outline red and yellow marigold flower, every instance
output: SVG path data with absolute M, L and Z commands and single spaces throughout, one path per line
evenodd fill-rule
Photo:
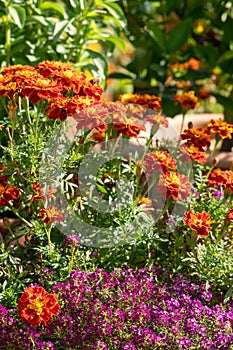
M 21 320 L 33 326 L 40 326 L 41 323 L 45 325 L 51 324 L 53 320 L 53 316 L 55 316 L 58 314 L 60 307 L 57 296 L 54 294 L 49 294 L 43 287 L 39 286 L 32 286 L 25 289 L 21 297 L 18 301 L 18 312 Z
M 166 172 L 169 170 L 176 170 L 176 161 L 172 158 L 168 152 L 160 150 L 157 150 L 152 152 L 148 153 L 144 156 L 144 161 L 143 161 L 145 169 L 147 173 L 151 173 L 155 171 L 161 171 Z
M 34 182 L 31 187 L 34 193 L 32 196 L 32 201 L 39 200 L 51 199 L 51 198 L 55 199 L 56 198 L 54 194 L 57 192 L 56 188 L 52 187 L 54 186 L 48 185 L 48 187 L 46 193 L 44 193 L 45 191 L 43 187 L 37 182 Z
M 166 174 L 161 175 L 157 186 L 157 190 L 165 194 L 166 194 L 166 198 L 172 197 L 175 200 L 185 200 L 189 197 L 191 192 L 191 188 L 189 180 L 185 175 L 172 171 L 168 172 L 164 173 Z
M 229 189 L 233 194 L 233 171 L 231 170 L 224 170 L 217 168 L 218 169 L 213 169 L 208 178 L 208 185 L 211 186 L 221 185 L 224 189 Z
M 229 124 L 221 119 L 217 119 L 219 120 L 212 120 L 208 123 L 206 127 L 209 131 L 210 133 L 214 133 L 219 135 L 222 139 L 230 138 L 230 139 L 232 138 L 233 128 L 233 124 Z
M 121 115 L 116 117 L 112 119 L 113 129 L 118 130 L 122 135 L 130 137 L 134 137 L 137 138 L 141 130 L 142 131 L 146 131 L 146 129 L 144 125 L 136 118 L 132 117 L 134 116 L 128 117 L 124 115 Z
M 52 81 L 43 77 L 38 76 L 34 76 L 29 79 L 25 79 L 23 84 L 20 90 L 20 95 L 28 97 L 30 101 L 34 104 L 41 100 L 42 99 L 47 99 L 47 100 L 52 98 L 54 99 L 59 98 L 63 89 L 62 85 L 56 81 Z
M 198 98 L 199 97 L 195 96 L 195 92 L 191 90 L 191 91 L 186 92 L 183 94 L 179 94 L 174 96 L 174 100 L 178 103 L 180 103 L 183 108 L 188 110 L 189 109 L 194 109 L 198 107 L 199 107 L 200 103 L 199 104 Z
M 7 182 L 2 181 L 1 183 L 0 181 L 0 206 L 4 206 L 8 205 L 11 200 L 17 200 L 19 197 L 19 189 L 16 187 L 11 187 L 11 185 L 6 183 Z
M 182 135 L 181 133 L 181 138 L 182 140 L 186 140 L 186 145 L 188 146 L 192 145 L 195 147 L 199 148 L 199 149 L 204 147 L 209 148 L 210 146 L 210 133 L 208 129 L 204 128 L 200 128 L 194 129 L 196 128 L 191 128 L 183 131 Z
M 201 87 L 199 91 L 198 92 L 198 96 L 201 100 L 205 100 L 209 98 L 211 96 L 209 92 L 204 88 L 206 87 Z
M 72 68 L 71 64 L 53 61 L 46 61 L 40 63 L 35 67 L 19 65 L 5 67 L 0 75 L 0 96 L 6 95 L 12 100 L 18 96 L 23 97 L 27 97 L 34 104 L 42 99 L 47 101 L 49 103 L 47 107 L 46 112 L 51 119 L 57 119 L 64 120 L 67 116 L 85 108 L 100 102 L 102 96 L 103 90 L 99 84 L 85 73 L 78 72 Z
M 155 115 L 157 114 L 148 114 L 150 115 L 146 115 L 144 118 L 145 121 L 148 122 L 154 126 L 158 126 L 159 127 L 161 125 L 166 128 L 168 128 L 168 119 L 164 116 L 159 114 Z
M 162 107 L 162 105 L 161 98 L 157 96 L 153 95 L 145 94 L 133 94 L 129 93 L 127 94 L 123 94 L 119 96 L 117 101 L 120 102 L 127 103 L 131 103 L 138 104 L 147 108 L 149 108 L 157 111 L 161 111 Z
M 42 220 L 45 224 L 50 224 L 53 222 L 60 222 L 63 220 L 63 216 L 62 213 L 53 206 L 49 206 L 46 208 L 40 209 L 39 213 L 38 214 L 38 220 Z
M 147 197 L 144 197 L 140 196 L 135 199 L 139 202 L 138 203 L 137 205 L 142 207 L 146 213 L 151 213 L 150 207 L 151 209 L 152 207 L 152 200 Z
M 186 212 L 184 218 L 184 224 L 188 226 L 194 231 L 196 235 L 200 237 L 207 237 L 210 230 L 211 219 L 210 214 L 204 211 L 200 213 L 201 212 L 194 212 L 190 210 L 191 211 Z
M 183 156 L 188 155 L 189 159 L 191 158 L 192 159 L 196 162 L 200 164 L 205 164 L 207 160 L 207 156 L 205 150 L 201 148 L 196 147 L 192 144 L 188 146 L 184 145 L 180 145 L 183 147 L 180 147 L 181 153 L 182 153 L 185 155 Z M 180 159 L 181 161 L 181 156 Z
M 198 70 L 200 67 L 200 60 L 199 60 L 195 58 L 191 57 L 190 59 L 184 62 L 177 62 L 173 63 L 170 67 L 170 73 L 175 73 L 177 71 L 183 70 L 185 73 L 188 69 L 193 70 Z
M 227 214 L 227 218 L 231 221 L 233 221 L 233 209 L 229 210 L 229 212 Z

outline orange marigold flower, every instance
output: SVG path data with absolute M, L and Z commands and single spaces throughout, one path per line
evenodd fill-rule
M 197 147 L 196 147 L 192 144 L 190 145 L 181 145 L 184 147 L 180 147 L 181 152 L 185 155 L 187 154 L 189 157 L 195 161 L 200 164 L 205 164 L 207 160 L 207 156 L 205 150 L 201 148 Z
M 188 68 L 193 70 L 197 70 L 199 69 L 201 64 L 200 60 L 192 57 L 187 61 L 185 63 L 187 67 Z
M 49 77 L 58 82 L 63 86 L 63 89 L 67 91 L 70 90 L 76 95 L 84 97 L 86 96 L 94 98 L 95 101 L 100 101 L 103 91 L 103 90 L 96 80 L 91 77 L 89 78 L 85 73 L 79 72 L 74 69 L 73 68 L 71 63 L 66 63 L 58 61 L 45 61 L 36 65 L 36 69 L 38 69 L 39 73 L 45 77 Z
M 217 119 L 219 120 L 212 120 L 207 124 L 206 128 L 212 133 L 218 133 L 219 135 L 222 139 L 229 138 L 231 139 L 232 138 L 233 128 L 233 124 L 229 124 L 221 119 Z
M 94 97 L 83 96 L 79 96 L 77 95 L 72 98 L 68 98 L 64 96 L 60 96 L 59 98 L 50 100 L 47 107 L 45 111 L 49 118 L 52 119 L 60 119 L 61 121 L 65 120 L 68 116 L 72 116 L 82 110 L 96 104 L 97 103 Z
M 232 221 L 233 221 L 233 209 L 231 209 L 227 214 L 227 218 Z
M 211 95 L 210 94 L 205 88 L 206 87 L 201 87 L 198 93 L 199 98 L 203 100 L 204 100 L 208 99 Z
M 152 207 L 152 203 L 151 199 L 150 199 L 146 197 L 145 197 L 140 196 L 135 199 L 138 200 L 138 206 L 142 206 L 144 208 L 146 213 L 150 213 L 151 211 L 151 210 L 145 210 L 147 209 L 151 208 Z
M 211 219 L 210 214 L 204 211 L 202 213 L 198 212 L 195 212 L 189 211 L 185 213 L 184 220 L 184 224 L 188 226 L 200 237 L 207 237 L 210 230 Z
M 186 143 L 187 146 L 193 145 L 194 147 L 201 148 L 205 147 L 209 148 L 210 146 L 210 133 L 208 129 L 204 128 L 200 128 L 194 129 L 195 128 L 185 129 L 184 131 L 181 135 L 181 137 L 183 140 L 187 140 Z
M 19 197 L 19 189 L 16 187 L 12 187 L 8 184 L 3 181 L 1 182 L 0 183 L 0 206 L 5 206 L 9 204 L 9 201 L 13 200 L 17 200 Z
M 191 188 L 189 180 L 185 175 L 176 172 L 170 171 L 172 172 L 166 172 L 165 174 L 161 175 L 156 189 L 163 193 L 166 193 L 166 198 L 172 197 L 175 200 L 186 200 L 189 196 L 191 192 Z
M 43 77 L 38 76 L 34 76 L 29 79 L 24 80 L 24 85 L 21 89 L 20 94 L 24 96 L 27 96 L 32 103 L 36 103 L 42 99 L 44 99 L 59 98 L 63 89 L 62 85 L 56 82 L 57 81 L 52 81 Z
M 51 198 L 55 199 L 54 193 L 58 192 L 57 191 L 56 188 L 55 188 L 49 184 L 47 190 L 44 194 L 45 190 L 38 182 L 34 182 L 31 187 L 35 194 L 32 195 L 32 201 L 39 200 L 51 199 Z
M 146 130 L 145 126 L 141 123 L 140 122 L 137 118 L 124 116 L 125 115 L 119 115 L 121 116 L 116 116 L 112 121 L 113 125 L 113 129 L 115 129 L 119 131 L 122 135 L 130 137 L 135 137 L 135 138 L 139 135 L 140 131 L 146 131 Z
M 127 93 L 129 94 L 123 94 L 119 96 L 117 101 L 120 102 L 127 103 L 131 103 L 138 104 L 143 106 L 157 111 L 162 109 L 162 105 L 161 98 L 157 96 L 153 95 L 145 94 L 133 94 Z
M 59 61 L 51 60 L 53 61 L 46 60 L 46 61 L 38 63 L 35 67 L 37 69 L 39 73 L 45 77 L 56 77 L 60 74 L 67 71 L 72 71 L 73 64 L 69 62 L 68 63 Z
M 24 85 L 25 80 L 29 78 L 30 79 L 36 75 L 37 75 L 37 72 L 36 72 L 34 67 L 29 66 L 17 65 L 14 66 L 4 67 L 3 71 L 0 75 L 0 96 L 4 95 L 8 95 L 8 97 L 12 100 L 14 99 L 15 95 L 19 94 L 20 96 L 21 90 Z
M 221 185 L 224 189 L 229 189 L 233 194 L 233 171 L 231 170 L 222 170 L 218 168 L 217 169 L 213 169 L 208 178 L 208 185 L 211 186 Z
M 55 316 L 58 314 L 60 307 L 57 296 L 54 294 L 49 294 L 43 287 L 39 286 L 32 286 L 25 289 L 22 295 L 18 301 L 18 312 L 21 320 L 33 326 L 40 326 L 41 323 L 45 325 L 51 324 L 53 320 L 53 316 Z
M 183 81 L 177 81 L 176 84 L 177 88 L 182 89 L 186 89 L 190 87 L 191 86 L 191 82 L 190 81 L 186 81 L 182 80 Z
M 106 131 L 108 127 L 107 125 L 102 125 L 97 127 L 93 129 L 92 130 L 90 134 L 89 133 L 90 138 L 94 140 L 95 141 L 99 142 L 103 142 L 105 140 L 106 132 Z
M 151 115 L 146 115 L 144 118 L 145 121 L 150 122 L 153 126 L 157 126 L 161 125 L 166 128 L 168 128 L 168 120 L 165 116 L 156 114 L 149 114 Z
M 184 62 L 177 62 L 173 63 L 170 67 L 170 73 L 171 73 L 182 70 L 186 73 L 188 69 L 194 70 L 198 70 L 200 67 L 200 60 L 199 60 L 195 58 L 190 58 L 190 59 Z
M 53 222 L 61 222 L 63 219 L 62 213 L 53 206 L 49 206 L 46 208 L 40 209 L 39 213 L 38 214 L 38 220 L 42 220 L 45 224 L 50 224 Z
M 200 103 L 199 104 L 198 98 L 199 97 L 195 96 L 195 92 L 193 91 L 188 91 L 183 94 L 179 94 L 174 96 L 175 101 L 178 103 L 178 102 L 186 109 L 194 109 L 198 107 L 199 107 Z
M 30 72 L 30 71 L 34 73 L 35 71 L 35 67 L 28 65 L 27 65 L 15 64 L 17 65 L 7 66 L 4 67 L 2 72 L 0 73 L 3 75 L 13 75 L 22 72 L 26 72 L 24 71 Z
M 172 158 L 168 152 L 160 150 L 158 150 L 149 153 L 145 155 L 144 160 L 144 168 L 145 166 L 147 173 L 151 173 L 155 171 L 161 171 L 165 172 L 169 170 L 176 170 L 176 161 Z

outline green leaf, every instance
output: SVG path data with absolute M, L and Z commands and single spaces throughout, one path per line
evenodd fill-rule
M 114 36 L 110 36 L 106 38 L 103 38 L 104 40 L 108 42 L 108 41 L 112 43 L 116 46 L 124 53 L 126 52 L 126 47 L 125 43 L 120 37 Z
M 62 21 L 58 21 L 55 25 L 53 35 L 53 40 L 56 41 L 58 40 L 62 33 L 67 27 L 67 26 L 72 22 L 68 20 L 64 20 Z
M 216 63 L 216 65 L 218 65 L 225 61 L 230 60 L 233 58 L 233 51 L 225 51 L 224 54 L 219 57 Z
M 168 36 L 167 45 L 170 53 L 172 53 L 177 50 L 181 48 L 186 42 L 190 34 L 192 26 L 192 20 L 189 18 L 187 18 L 176 25 L 168 34 Z
M 46 2 L 42 2 L 39 7 L 42 11 L 45 10 L 45 11 L 48 10 L 53 10 L 57 12 L 63 17 L 65 16 L 65 12 L 63 7 L 60 4 L 52 2 L 53 1 L 44 1 Z
M 25 23 L 26 15 L 24 8 L 20 7 L 21 6 L 11 5 L 13 6 L 9 6 L 9 8 L 8 8 L 10 16 L 14 22 L 19 28 L 23 28 Z
M 98 184 L 96 184 L 96 186 L 97 190 L 98 190 L 103 193 L 107 194 L 108 193 L 104 186 L 102 186 Z
M 132 76 L 126 74 L 120 73 L 116 73 L 118 72 L 110 74 L 109 73 L 108 78 L 115 79 L 132 79 Z
M 166 47 L 163 33 L 160 29 L 158 25 L 155 23 L 148 22 L 147 25 L 147 30 L 151 37 L 159 47 L 162 51 L 166 51 Z
M 233 109 L 233 100 L 231 98 L 223 96 L 219 94 L 216 94 L 212 93 L 212 95 L 216 98 L 217 102 L 224 106 L 227 109 L 232 111 Z
M 121 8 L 118 4 L 114 3 L 107 2 L 103 1 L 101 1 L 97 4 L 100 6 L 106 9 L 111 15 L 116 22 L 116 19 L 118 23 L 121 28 L 125 28 L 126 26 L 126 20 L 123 12 Z
M 43 25 L 44 26 L 48 26 L 48 22 L 47 22 L 45 17 L 37 15 L 29 17 L 32 22 L 36 22 Z
M 225 304 L 231 299 L 232 295 L 233 287 L 231 286 L 227 291 L 224 298 L 223 304 Z

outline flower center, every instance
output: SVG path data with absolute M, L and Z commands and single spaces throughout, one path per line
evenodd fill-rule
M 42 313 L 44 305 L 44 302 L 38 298 L 36 299 L 31 301 L 29 305 L 27 306 L 31 309 L 35 311 L 37 315 L 40 315 Z

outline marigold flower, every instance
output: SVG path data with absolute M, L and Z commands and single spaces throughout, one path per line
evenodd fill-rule
M 197 162 L 197 163 L 201 164 L 205 164 L 207 160 L 207 156 L 205 150 L 201 148 L 196 147 L 192 144 L 188 146 L 184 145 L 181 145 L 184 147 L 180 147 L 181 152 L 185 155 L 187 154 L 189 158 L 188 157 L 188 161 L 190 158 Z
M 53 222 L 61 222 L 63 219 L 62 213 L 53 206 L 49 206 L 46 208 L 40 209 L 39 213 L 38 214 L 38 220 L 42 220 L 45 224 L 50 224 Z
M 146 197 L 145 197 L 140 196 L 135 199 L 138 200 L 138 206 L 143 206 L 141 207 L 145 208 L 145 212 L 148 213 L 152 212 L 150 211 L 152 210 L 147 210 L 148 207 L 148 209 L 152 207 L 152 200 Z
M 135 137 L 135 138 L 139 135 L 140 131 L 146 131 L 146 129 L 144 125 L 136 118 L 132 117 L 127 118 L 127 117 L 122 115 L 114 118 L 112 122 L 113 124 L 113 129 L 115 129 L 119 131 L 122 135 L 130 137 Z
M 227 214 L 227 218 L 232 221 L 233 221 L 233 209 L 231 209 Z
M 58 314 L 60 307 L 57 296 L 54 294 L 49 294 L 43 287 L 39 286 L 32 286 L 25 289 L 21 297 L 18 301 L 18 312 L 21 320 L 33 326 L 40 326 L 41 322 L 46 326 L 53 322 L 53 316 L 56 316 Z
M 194 70 L 198 70 L 200 67 L 200 60 L 199 60 L 195 58 L 191 57 L 190 59 L 184 62 L 176 62 L 170 66 L 170 72 L 172 73 L 177 71 L 178 70 L 182 70 L 186 73 L 187 70 L 189 69 Z
M 166 128 L 168 128 L 168 121 L 166 117 L 162 115 L 156 114 L 158 115 L 154 114 L 149 114 L 151 115 L 146 115 L 144 118 L 144 119 L 146 122 L 150 122 L 153 126 L 157 126 L 161 125 Z
M 29 79 L 25 80 L 22 87 L 20 91 L 20 95 L 23 96 L 27 96 L 32 103 L 34 104 L 43 99 L 59 98 L 63 89 L 62 85 L 59 83 L 55 81 L 50 80 L 43 77 L 38 76 L 34 76 Z
M 225 189 L 229 189 L 233 194 L 233 171 L 231 170 L 222 170 L 218 168 L 217 169 L 213 169 L 208 178 L 208 185 L 211 186 L 220 185 Z
M 46 61 L 38 63 L 35 67 L 38 71 L 39 73 L 45 77 L 57 77 L 62 73 L 66 72 L 67 71 L 72 71 L 73 69 L 73 64 L 70 62 L 64 62 L 52 60 L 53 61 L 46 60 Z
M 176 161 L 172 158 L 168 152 L 160 150 L 158 150 L 146 154 L 144 158 L 144 165 L 146 169 L 146 172 L 151 173 L 155 171 L 161 171 L 165 172 L 169 170 L 176 170 Z
M 157 96 L 153 95 L 145 94 L 133 94 L 127 93 L 129 94 L 123 94 L 118 97 L 118 102 L 129 103 L 139 104 L 140 105 L 157 111 L 162 109 L 162 107 L 161 98 Z
M 166 198 L 172 197 L 175 200 L 186 200 L 189 196 L 191 192 L 191 188 L 189 180 L 185 175 L 177 173 L 178 172 L 169 171 L 171 172 L 166 172 L 165 174 L 161 175 L 157 186 L 157 190 L 164 193 L 166 192 Z
M 232 138 L 233 128 L 233 124 L 229 124 L 221 119 L 217 119 L 219 120 L 212 120 L 207 124 L 206 128 L 212 133 L 217 133 L 223 139 L 227 138 L 231 139 Z
M 0 183 L 0 206 L 5 206 L 9 204 L 9 201 L 13 200 L 17 200 L 19 197 L 19 189 L 16 187 L 12 187 L 8 184 L 3 181 L 1 182 Z
M 199 104 L 198 98 L 199 97 L 195 96 L 195 92 L 191 90 L 191 91 L 186 92 L 183 94 L 179 94 L 174 96 L 175 101 L 178 103 L 178 102 L 186 109 L 194 109 L 198 107 L 199 107 L 200 103 Z
M 210 94 L 205 88 L 206 87 L 201 87 L 198 93 L 199 98 L 203 100 L 204 100 L 208 99 L 211 95 Z
M 56 197 L 53 195 L 58 191 L 53 186 L 49 185 L 48 186 L 46 193 L 45 192 L 44 194 L 45 190 L 38 182 L 34 182 L 31 187 L 35 194 L 32 195 L 32 201 L 39 200 L 51 199 L 51 198 L 55 199 Z
M 99 142 L 103 142 L 105 139 L 107 127 L 107 125 L 101 125 L 103 126 L 99 126 L 93 129 L 92 128 L 91 134 L 88 135 L 95 141 Z
M 194 129 L 196 128 L 185 129 L 184 131 L 181 135 L 182 140 L 186 140 L 186 145 L 188 146 L 193 145 L 193 146 L 198 148 L 201 149 L 204 147 L 210 148 L 210 132 L 208 129 L 204 128 L 200 128 Z
M 184 224 L 188 226 L 200 237 L 207 237 L 210 230 L 211 219 L 210 214 L 204 211 L 202 213 L 198 212 L 195 212 L 189 211 L 185 213 L 184 220 Z

